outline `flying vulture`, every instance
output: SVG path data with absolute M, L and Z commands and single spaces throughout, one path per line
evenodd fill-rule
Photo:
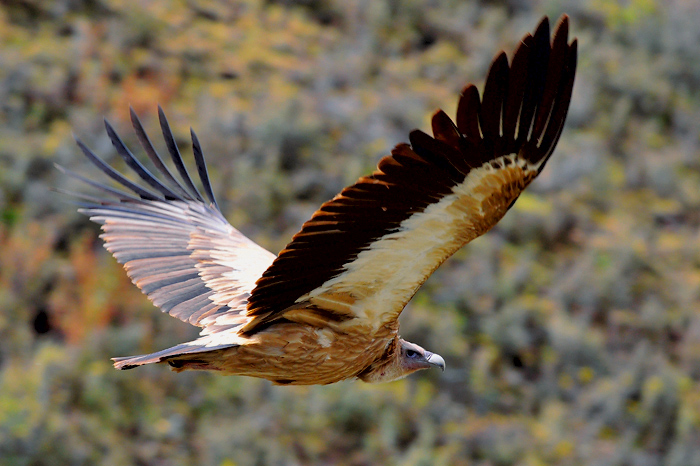
M 468 85 L 460 95 L 455 123 L 440 109 L 432 116 L 432 137 L 417 129 L 409 134 L 409 144 L 398 144 L 371 175 L 363 177 L 321 206 L 277 256 L 257 245 L 225 220 L 214 197 L 198 137 L 191 133 L 194 156 L 202 192 L 196 187 L 184 164 L 166 118 L 159 106 L 159 122 L 176 174 L 161 159 L 132 108 L 130 117 L 140 144 L 157 171 L 157 177 L 134 157 L 108 122 L 104 123 L 115 149 L 144 184 L 134 183 L 100 159 L 78 139 L 77 144 L 88 159 L 129 193 L 61 168 L 64 172 L 102 191 L 106 198 L 83 197 L 80 210 L 102 226 L 105 247 L 123 264 L 130 278 L 162 311 L 202 329 L 198 339 L 147 355 L 114 358 L 117 370 L 153 363 L 167 363 L 175 370 L 212 370 L 224 374 L 260 377 L 278 384 L 327 384 L 351 378 L 373 383 L 396 380 L 421 369 L 446 366 L 443 358 L 399 337 L 398 316 L 432 272 L 461 247 L 494 226 L 544 167 L 559 140 L 571 98 L 577 55 L 577 41 L 568 42 L 568 17 L 561 17 L 550 43 L 549 19 L 543 18 L 533 35 L 525 35 L 509 64 L 505 52 L 498 54 L 490 67 L 482 98 L 474 85 Z

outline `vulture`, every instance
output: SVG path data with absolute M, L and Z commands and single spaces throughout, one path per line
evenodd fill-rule
M 399 144 L 378 163 L 378 168 L 322 205 L 276 257 L 227 223 L 215 200 L 199 140 L 191 130 L 192 147 L 199 181 L 195 183 L 186 168 L 163 110 L 158 106 L 160 127 L 172 164 L 170 169 L 159 155 L 132 108 L 131 119 L 137 138 L 153 166 L 150 171 L 132 154 L 106 119 L 106 131 L 118 154 L 141 181 L 134 182 L 96 156 L 83 142 L 76 138 L 77 146 L 94 165 L 120 185 L 119 189 L 59 167 L 65 173 L 101 191 L 102 197 L 80 195 L 80 211 L 100 225 L 105 246 L 123 266 L 130 278 L 160 310 L 202 329 L 199 338 L 151 354 L 113 358 L 116 369 L 129 369 L 150 363 L 167 363 L 175 370 L 210 370 L 223 374 L 265 378 L 276 384 L 327 384 L 354 378 L 370 383 L 389 382 L 430 367 L 446 368 L 444 358 L 400 337 L 398 316 L 422 284 L 453 253 L 494 226 L 543 169 L 560 137 L 571 99 L 577 56 L 577 41 L 568 42 L 568 16 L 563 15 L 551 39 L 548 18 L 543 18 L 533 35 L 525 34 L 510 62 L 503 51 L 492 62 L 481 97 L 475 85 L 466 85 L 458 101 L 455 123 L 440 109 L 431 117 L 432 136 L 416 129 L 409 134 L 409 143 Z

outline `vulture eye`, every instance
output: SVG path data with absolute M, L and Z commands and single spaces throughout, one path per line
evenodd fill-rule
M 405 353 L 408 358 L 415 358 L 419 356 L 419 354 L 417 351 L 408 349 L 410 350 L 406 350 L 406 353 Z

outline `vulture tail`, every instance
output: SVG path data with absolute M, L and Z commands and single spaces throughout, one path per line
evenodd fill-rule
M 203 368 L 195 366 L 206 364 L 206 361 L 210 358 L 202 355 L 215 351 L 239 346 L 228 344 L 213 346 L 207 346 L 207 342 L 196 340 L 195 341 L 181 344 L 156 352 L 144 355 L 111 358 L 113 359 L 115 369 L 122 370 L 126 370 L 148 364 L 167 362 L 176 370 Z

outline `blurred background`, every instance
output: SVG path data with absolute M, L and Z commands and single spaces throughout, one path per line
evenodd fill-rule
M 0 458 L 2 465 L 426 465 L 557 465 L 700 465 L 700 11 L 695 0 L 483 0 L 224 1 L 6 0 L 0 2 Z M 398 382 L 375 386 L 351 381 L 323 387 L 275 387 L 266 381 L 201 373 L 174 374 L 164 365 L 117 373 L 108 358 L 154 351 L 194 337 L 198 330 L 160 313 L 129 281 L 121 267 L 102 248 L 98 230 L 52 187 L 91 192 L 56 172 L 53 162 L 104 181 L 75 147 L 72 132 L 118 168 L 124 167 L 105 134 L 101 117 L 108 118 L 138 155 L 127 109 L 132 104 L 162 152 L 155 106 L 161 104 L 190 163 L 189 125 L 200 135 L 220 205 L 232 224 L 271 251 L 279 251 L 319 205 L 372 168 L 414 128 L 429 130 L 429 116 L 439 106 L 453 117 L 458 95 L 468 81 L 481 86 L 492 57 L 503 47 L 511 56 L 520 38 L 546 14 L 554 21 L 563 13 L 571 15 L 571 33 L 579 38 L 579 68 L 567 127 L 546 170 L 495 229 L 454 256 L 426 284 L 402 314 L 402 335 L 446 357 L 448 371 L 425 371 Z

